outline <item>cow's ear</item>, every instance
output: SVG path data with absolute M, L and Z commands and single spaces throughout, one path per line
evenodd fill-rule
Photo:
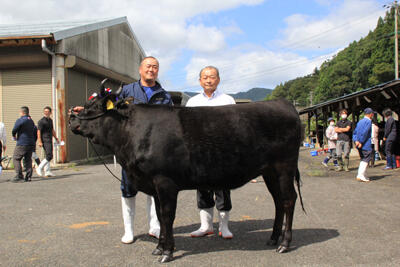
M 110 99 L 108 100 L 107 100 L 106 104 L 106 108 L 107 110 L 114 109 L 114 104 Z
M 116 102 L 115 104 L 117 109 L 123 109 L 127 108 L 129 104 L 133 103 L 134 99 L 133 97 L 129 97 L 127 98 L 121 99 Z
M 111 94 L 109 95 L 108 95 L 104 98 L 103 103 L 103 109 L 106 110 L 110 110 L 115 108 L 115 103 L 117 99 L 117 97 L 115 95 Z

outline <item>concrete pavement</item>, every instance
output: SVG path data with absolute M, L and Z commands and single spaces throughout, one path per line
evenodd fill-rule
M 177 214 L 174 226 L 176 247 L 175 260 L 166 266 L 352 266 L 356 265 L 375 266 L 400 266 L 400 170 L 382 172 L 382 166 L 367 170 L 373 181 L 369 183 L 360 183 L 355 180 L 357 160 L 352 158 L 352 171 L 338 173 L 324 168 L 320 163 L 322 157 L 311 157 L 308 150 L 301 150 L 300 169 L 303 185 L 301 189 L 307 214 L 303 214 L 298 201 L 295 213 L 292 249 L 289 253 L 279 254 L 265 244 L 271 233 L 274 215 L 273 201 L 261 178 L 258 183 L 250 183 L 232 192 L 233 207 L 230 226 L 235 238 L 231 240 L 224 240 L 216 236 L 193 239 L 189 234 L 199 226 L 199 217 L 195 199 L 195 191 L 184 191 L 179 194 Z M 138 194 L 135 227 L 136 241 L 130 245 L 124 245 L 120 241 L 123 230 L 121 211 L 119 183 L 100 165 L 85 165 L 55 170 L 56 178 L 39 178 L 35 176 L 30 183 L 10 183 L 5 180 L 14 176 L 13 172 L 3 172 L 0 178 L 0 266 L 158 266 L 157 257 L 150 255 L 157 241 L 147 235 L 148 226 L 145 209 L 146 198 L 143 193 Z M 217 218 L 214 225 L 217 230 Z

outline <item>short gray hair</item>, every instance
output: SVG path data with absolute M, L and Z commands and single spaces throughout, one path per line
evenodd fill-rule
M 159 63 L 158 59 L 153 56 L 147 56 L 145 57 L 141 60 L 140 65 L 142 65 L 145 60 L 150 58 L 156 60 L 158 65 L 159 65 Z
M 203 68 L 202 68 L 199 74 L 200 79 L 201 77 L 202 72 L 206 69 L 214 69 L 216 71 L 218 78 L 220 78 L 219 73 L 218 67 L 217 69 L 216 67 L 209 65 L 211 66 L 207 66 Z

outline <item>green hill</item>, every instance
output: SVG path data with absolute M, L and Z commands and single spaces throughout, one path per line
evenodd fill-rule
M 253 88 L 245 92 L 241 92 L 234 94 L 230 94 L 236 99 L 249 99 L 253 101 L 259 101 L 265 99 L 268 95 L 272 93 L 273 90 L 272 89 L 260 88 Z
M 264 99 L 270 94 L 271 94 L 273 90 L 272 89 L 260 88 L 253 88 L 245 92 L 241 92 L 234 94 L 229 94 L 236 99 L 249 99 L 253 101 L 260 101 Z M 187 94 L 191 97 L 199 93 L 191 92 L 184 92 Z
M 302 106 L 306 106 L 310 105 L 312 96 L 312 104 L 316 104 L 324 101 L 380 84 L 394 79 L 394 39 L 393 35 L 394 27 L 394 10 L 392 9 L 386 13 L 384 18 L 379 17 L 376 28 L 365 37 L 357 41 L 352 42 L 348 47 L 341 51 L 331 59 L 326 61 L 318 68 L 316 68 L 312 74 L 294 79 L 281 84 L 276 87 L 268 99 L 283 97 Z

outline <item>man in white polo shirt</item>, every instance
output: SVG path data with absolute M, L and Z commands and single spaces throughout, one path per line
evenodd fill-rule
M 199 229 L 191 233 L 191 237 L 203 237 L 214 233 L 213 226 L 213 211 L 215 205 L 219 213 L 219 235 L 227 239 L 231 239 L 233 236 L 228 227 L 229 213 L 232 207 L 229 190 L 212 191 L 210 190 L 197 190 L 197 204 L 200 211 L 200 215 L 201 225 Z M 222 93 L 217 90 L 217 87 L 220 81 L 219 72 L 217 68 L 212 66 L 207 66 L 200 71 L 200 76 L 199 81 L 204 90 L 203 92 L 189 99 L 186 105 L 187 107 L 204 106 L 220 106 L 224 105 L 235 104 L 235 100 L 231 96 Z

